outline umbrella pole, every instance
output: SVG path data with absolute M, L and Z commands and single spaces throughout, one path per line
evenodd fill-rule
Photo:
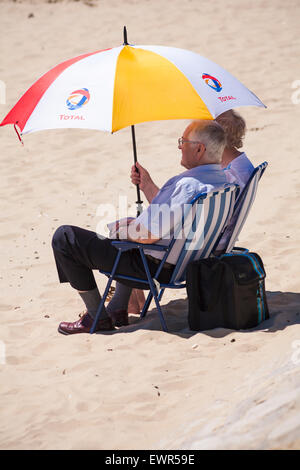
M 135 130 L 134 125 L 131 125 L 132 140 L 133 146 L 134 162 L 136 171 L 138 172 L 138 170 L 136 166 L 137 160 L 136 140 L 135 139 Z M 137 206 L 137 218 L 143 210 L 142 205 L 143 201 L 141 199 L 140 194 L 140 190 L 139 185 L 135 185 L 137 186 L 137 202 L 136 200 Z
M 136 172 L 138 172 L 138 170 L 136 166 L 137 160 L 136 140 L 135 139 L 135 130 L 134 125 L 131 125 L 132 142 L 133 144 L 134 161 Z M 137 202 L 136 200 L 137 208 L 137 218 L 143 210 L 142 205 L 143 201 L 141 199 L 140 194 L 140 190 L 139 185 L 135 185 L 137 186 Z M 128 45 L 127 35 L 127 31 L 126 26 L 124 26 L 123 31 L 123 35 L 124 41 L 123 45 Z

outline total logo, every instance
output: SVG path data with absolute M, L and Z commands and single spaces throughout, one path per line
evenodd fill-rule
M 78 90 L 73 91 L 69 97 L 66 101 L 67 106 L 69 110 L 75 110 L 80 108 L 88 103 L 90 99 L 90 94 L 88 89 L 87 88 L 83 88 Z
M 205 73 L 203 73 L 202 76 L 202 78 L 208 86 L 217 92 L 219 92 L 222 90 L 222 86 L 219 80 L 209 74 Z
M 88 89 L 86 88 L 81 88 L 83 89 L 79 89 L 72 92 L 66 101 L 66 104 L 69 110 L 72 111 L 77 110 L 88 104 L 88 103 L 90 99 L 90 94 Z M 73 114 L 70 115 L 62 114 L 60 115 L 59 116 L 60 120 L 85 120 L 85 117 L 81 115 Z

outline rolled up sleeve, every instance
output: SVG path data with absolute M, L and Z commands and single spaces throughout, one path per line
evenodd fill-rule
M 190 178 L 182 178 L 175 184 L 166 184 L 160 191 L 146 210 L 130 224 L 130 237 L 136 235 L 141 238 L 146 237 L 149 232 L 157 239 L 170 239 L 178 226 L 182 220 L 186 206 L 199 191 L 199 184 L 196 192 L 194 185 L 190 183 Z

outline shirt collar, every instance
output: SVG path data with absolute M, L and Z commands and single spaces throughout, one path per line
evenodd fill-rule
M 241 161 L 239 160 L 240 158 L 241 157 L 245 155 L 245 154 L 243 151 L 239 156 L 232 160 L 227 166 L 228 167 L 224 167 L 223 170 L 229 170 L 232 166 L 233 162 L 237 163 L 236 162 L 236 160 Z
M 203 172 L 204 171 L 221 170 L 221 165 L 219 164 L 206 164 L 204 165 L 200 165 L 189 170 L 187 171 L 199 171 Z

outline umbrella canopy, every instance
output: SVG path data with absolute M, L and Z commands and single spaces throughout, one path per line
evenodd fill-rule
M 69 128 L 86 128 L 114 132 L 125 127 L 146 121 L 178 119 L 213 119 L 229 109 L 242 106 L 265 106 L 257 97 L 232 75 L 215 63 L 193 52 L 177 48 L 161 46 L 134 46 L 125 44 L 122 46 L 82 55 L 57 65 L 33 84 L 3 120 L 0 125 L 12 124 L 17 125 L 23 134 L 46 129 Z

